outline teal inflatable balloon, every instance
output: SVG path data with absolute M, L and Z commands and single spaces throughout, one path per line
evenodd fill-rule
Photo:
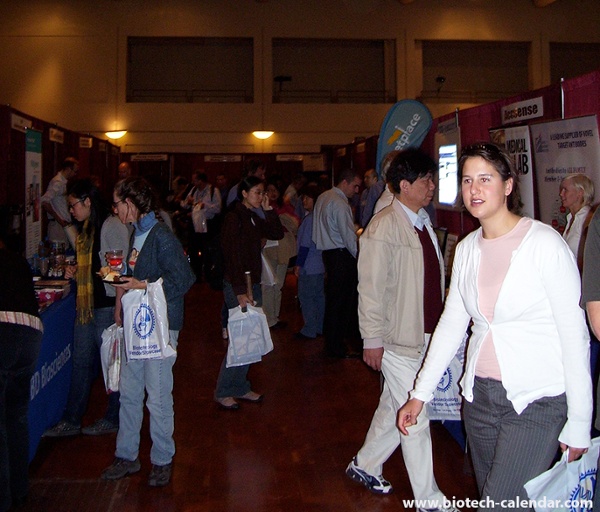
M 426 106 L 415 100 L 406 99 L 398 102 L 389 110 L 384 119 L 380 132 L 378 142 L 376 160 L 376 169 L 379 175 L 381 174 L 381 163 L 383 159 L 390 151 L 406 149 L 412 147 L 420 147 L 431 127 L 433 120 L 431 114 Z

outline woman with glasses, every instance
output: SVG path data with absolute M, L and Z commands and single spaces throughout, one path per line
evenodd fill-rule
M 230 309 L 239 306 L 243 308 L 248 304 L 260 306 L 262 298 L 261 291 L 261 277 L 262 269 L 261 252 L 264 239 L 281 240 L 285 234 L 277 214 L 269 202 L 269 198 L 265 195 L 263 181 L 254 176 L 248 176 L 241 181 L 238 187 L 238 200 L 231 211 L 225 216 L 221 232 L 221 242 L 224 261 L 224 273 L 223 290 L 226 306 Z M 250 383 L 247 379 L 249 365 L 226 368 L 226 356 L 222 364 L 215 392 L 215 400 L 222 408 L 231 410 L 240 408 L 236 398 L 251 402 L 260 402 L 263 396 L 251 390 Z M 246 272 L 250 272 L 251 282 L 251 292 L 247 289 Z M 261 219 L 253 209 L 260 209 L 264 211 L 265 219 Z
M 67 265 L 64 277 L 76 280 L 77 290 L 76 309 L 77 315 L 74 329 L 73 369 L 67 405 L 61 421 L 44 433 L 44 437 L 65 437 L 79 434 L 96 435 L 115 433 L 118 429 L 119 407 L 119 393 L 108 394 L 108 407 L 104 416 L 89 426 L 81 428 L 81 422 L 87 408 L 91 387 L 95 379 L 102 332 L 114 322 L 115 302 L 115 293 L 114 288 L 103 283 L 99 274 L 100 268 L 106 264 L 104 253 L 110 249 L 126 250 L 129 242 L 129 234 L 127 228 L 110 216 L 98 189 L 89 179 L 82 179 L 71 183 L 67 190 L 68 207 L 78 229 L 76 244 L 77 265 Z
M 113 192 L 113 205 L 120 222 L 133 224 L 134 230 L 126 260 L 131 277 L 122 278 L 115 286 L 119 306 L 121 297 L 131 289 L 146 289 L 148 282 L 155 282 L 162 277 L 169 325 L 169 344 L 175 349 L 184 318 L 184 295 L 195 282 L 195 277 L 178 239 L 164 222 L 159 221 L 159 206 L 157 197 L 150 183 L 140 177 L 128 177 L 117 183 Z M 149 422 L 152 445 L 150 453 L 151 468 L 147 484 L 152 487 L 162 487 L 170 483 L 175 445 L 174 438 L 173 371 L 176 355 L 169 357 L 158 359 L 129 360 L 122 364 L 119 384 L 120 394 L 119 429 L 113 463 L 103 471 L 102 478 L 106 480 L 117 480 L 140 470 L 139 449 L 145 397 L 147 392 L 146 406 L 150 414 Z
M 461 386 L 464 399 L 463 417 L 477 482 L 481 497 L 497 504 L 485 510 L 501 510 L 501 500 L 528 500 L 523 484 L 549 468 L 559 447 L 568 453 L 569 463 L 585 453 L 590 444 L 592 397 L 589 361 L 589 337 L 583 311 L 580 307 L 580 277 L 573 254 L 559 234 L 549 226 L 518 214 L 520 205 L 517 175 L 509 156 L 493 144 L 477 144 L 465 148 L 459 160 L 458 176 L 464 206 L 482 225 L 456 246 L 449 293 L 442 316 L 435 330 L 428 353 L 409 400 L 399 411 L 398 425 L 403 435 L 408 435 L 407 427 L 415 425 L 424 403 L 430 400 L 439 381 L 459 346 L 467 328 L 472 321 L 472 329 Z M 514 510 L 531 510 L 527 507 Z

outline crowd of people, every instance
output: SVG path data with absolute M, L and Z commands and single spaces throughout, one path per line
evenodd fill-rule
M 230 188 L 223 173 L 212 184 L 204 170 L 193 170 L 190 181 L 178 175 L 161 203 L 152 185 L 122 164 L 109 208 L 91 179 L 75 179 L 77 160 L 67 159 L 42 199 L 53 235 L 73 245 L 77 264 L 68 267 L 65 277 L 75 280 L 77 289 L 73 376 L 63 419 L 44 434 L 48 437 L 117 433 L 114 462 L 102 473 L 102 479 L 115 480 L 141 470 L 138 454 L 144 402 L 150 411 L 151 469 L 147 484 L 158 487 L 170 483 L 174 452 L 173 369 L 176 357 L 126 362 L 121 369 L 120 392 L 109 395 L 106 414 L 88 427 L 81 424 L 87 407 L 103 329 L 123 321 L 121 299 L 129 290 L 142 289 L 162 278 L 168 308 L 169 342 L 174 350 L 183 324 L 183 297 L 196 281 L 223 290 L 222 331 L 226 340 L 228 311 L 238 306 L 262 306 L 270 329 L 283 329 L 281 293 L 288 274 L 297 276 L 297 295 L 304 323 L 292 338 L 305 342 L 323 336 L 325 357 L 336 359 L 361 357 L 368 366 L 383 375 L 382 393 L 364 442 L 346 468 L 346 475 L 376 494 L 389 494 L 394 487 L 383 475 L 383 464 L 400 446 L 415 499 L 439 504 L 426 510 L 452 512 L 434 478 L 427 403 L 466 334 L 470 334 L 461 386 L 464 424 L 480 496 L 499 503 L 504 499 L 527 499 L 523 484 L 549 468 L 559 450 L 569 450 L 569 462 L 582 455 L 590 445 L 593 404 L 590 335 L 600 331 L 600 220 L 593 207 L 594 186 L 585 175 L 571 175 L 560 184 L 560 197 L 568 216 L 562 235 L 543 223 L 520 216 L 519 180 L 512 161 L 501 148 L 488 142 L 465 147 L 458 163 L 460 203 L 481 225 L 457 244 L 447 297 L 444 263 L 431 214 L 437 164 L 418 148 L 390 152 L 380 167 L 361 174 L 350 168 L 336 173 L 334 186 L 326 179 L 309 180 L 301 173 L 288 182 L 268 173 L 264 163 L 250 160 L 240 181 Z M 221 409 L 239 410 L 239 400 L 256 403 L 264 400 L 247 379 L 249 365 L 229 367 L 223 359 L 213 398 Z M 27 348 L 19 361 L 24 383 L 39 348 L 41 324 L 25 293 L 18 309 L 30 323 L 11 337 L 28 337 Z M 2 495 L 2 506 L 23 501 L 27 484 L 22 465 L 2 462 L 0 482 L 11 482 Z M 121 249 L 126 256 L 121 284 L 104 284 L 98 274 L 108 249 Z M 26 404 L 21 403 L 3 428 L 22 423 Z M 7 321 L 0 310 L 0 328 L 15 330 Z M 22 459 L 23 438 L 12 443 Z M 589 314 L 589 328 L 579 299 Z

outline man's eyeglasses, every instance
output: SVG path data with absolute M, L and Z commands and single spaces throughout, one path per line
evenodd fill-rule
M 120 201 L 112 202 L 112 207 L 113 209 L 117 208 L 118 204 L 122 203 L 123 202 L 125 201 L 123 200 L 118 200 Z

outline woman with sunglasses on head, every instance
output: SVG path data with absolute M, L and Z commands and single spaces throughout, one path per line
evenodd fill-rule
M 77 265 L 66 265 L 65 274 L 66 279 L 75 279 L 77 286 L 76 308 L 77 314 L 74 330 L 73 369 L 67 405 L 61 421 L 44 433 L 44 437 L 65 437 L 79 434 L 96 435 L 115 433 L 118 429 L 119 393 L 108 394 L 108 407 L 104 416 L 89 426 L 81 428 L 81 421 L 87 409 L 91 387 L 95 379 L 102 332 L 114 322 L 115 300 L 115 289 L 104 284 L 99 275 L 100 268 L 106 264 L 104 254 L 109 249 L 126 249 L 128 245 L 128 232 L 125 226 L 114 224 L 96 186 L 88 179 L 81 179 L 71 183 L 67 190 L 67 201 L 70 212 L 78 229 L 76 244 Z
M 528 499 L 523 484 L 550 468 L 559 446 L 563 451 L 569 448 L 569 463 L 585 453 L 590 444 L 592 398 L 589 362 L 589 338 L 583 311 L 580 307 L 580 277 L 574 257 L 566 243 L 554 229 L 538 221 L 519 216 L 518 179 L 510 157 L 493 144 L 482 143 L 466 147 L 459 160 L 458 173 L 464 206 L 482 225 L 456 246 L 449 294 L 410 399 L 399 411 L 398 426 L 403 434 L 408 435 L 407 427 L 415 424 L 425 402 L 431 400 L 433 392 L 460 344 L 467 327 L 473 322 L 461 386 L 464 399 L 463 417 L 480 496 L 497 504 L 485 510 L 500 510 L 501 500 Z M 527 507 L 514 510 L 531 510 Z
M 230 309 L 239 306 L 243 308 L 248 304 L 260 306 L 262 301 L 261 288 L 261 278 L 262 270 L 261 251 L 265 240 L 281 240 L 285 234 L 277 214 L 269 202 L 269 198 L 265 194 L 263 181 L 255 176 L 248 176 L 241 181 L 238 187 L 238 200 L 231 211 L 225 216 L 221 232 L 221 242 L 224 260 L 224 271 L 223 290 L 226 307 Z M 214 396 L 215 400 L 222 408 L 231 410 L 238 409 L 239 405 L 235 398 L 251 402 L 260 402 L 263 397 L 252 390 L 247 377 L 249 365 L 226 368 L 226 356 L 221 367 Z M 250 272 L 251 282 L 251 296 L 247 293 L 246 272 Z M 254 210 L 260 208 L 264 211 L 265 219 L 261 219 Z
M 159 203 L 151 184 L 141 177 L 129 177 L 117 183 L 113 192 L 113 207 L 122 223 L 133 223 L 134 231 L 126 262 L 133 276 L 120 279 L 119 284 L 115 284 L 118 305 L 122 296 L 131 289 L 146 289 L 148 281 L 152 283 L 162 277 L 169 325 L 169 344 L 176 350 L 179 333 L 183 326 L 184 308 L 184 296 L 196 280 L 178 238 L 165 223 L 158 220 Z M 173 389 L 173 367 L 176 360 L 174 356 L 158 359 L 129 360 L 121 366 L 119 427 L 114 462 L 101 473 L 104 480 L 116 480 L 139 471 L 141 467 L 139 457 L 140 432 L 142 425 L 145 393 L 147 392 L 146 405 L 150 413 L 150 433 L 152 441 L 150 456 L 152 467 L 147 484 L 152 487 L 164 486 L 170 483 L 175 445 L 173 437 L 174 428 Z

